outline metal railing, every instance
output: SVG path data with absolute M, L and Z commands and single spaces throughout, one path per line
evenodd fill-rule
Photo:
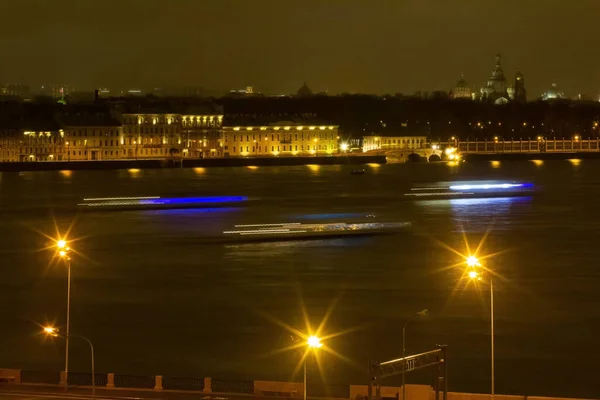
M 69 372 L 68 379 L 68 385 L 79 386 L 92 386 L 92 373 L 79 373 Z M 96 386 L 107 386 L 107 374 L 95 373 L 95 382 Z
M 245 393 L 250 394 L 254 393 L 254 382 L 252 381 L 222 380 L 224 379 L 212 379 L 212 391 L 219 393 Z
M 471 141 L 457 142 L 456 145 L 459 152 L 464 154 L 467 153 L 527 153 L 546 152 L 550 153 L 559 152 L 600 152 L 600 139 L 541 139 L 536 140 L 511 140 Z
M 166 390 L 189 390 L 200 391 L 204 390 L 204 378 L 191 378 L 169 377 L 163 377 L 163 388 Z
M 146 388 L 150 389 L 154 388 L 155 384 L 155 377 L 151 376 L 142 376 L 120 375 L 115 374 L 114 381 L 115 387 L 134 388 Z

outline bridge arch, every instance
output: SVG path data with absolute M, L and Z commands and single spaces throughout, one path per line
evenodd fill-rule
M 437 162 L 441 161 L 441 157 L 440 156 L 436 154 L 432 154 L 428 159 L 429 162 Z

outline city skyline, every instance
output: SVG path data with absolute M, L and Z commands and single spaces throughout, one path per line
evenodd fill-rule
M 392 94 L 398 92 L 409 95 L 417 91 L 450 90 L 462 74 L 473 87 L 481 87 L 490 74 L 495 53 L 503 54 L 503 65 L 509 76 L 520 70 L 525 76 L 530 99 L 536 98 L 556 83 L 571 97 L 583 92 L 594 98 L 600 90 L 599 56 L 590 51 L 591 39 L 600 33 L 593 20 L 600 8 L 597 2 L 584 0 L 568 5 L 563 1 L 547 1 L 541 9 L 536 3 L 511 1 L 500 4 L 450 1 L 440 4 L 431 1 L 377 2 L 364 3 L 352 0 L 342 3 L 257 1 L 250 3 L 232 0 L 200 5 L 196 2 L 180 0 L 167 6 L 156 0 L 118 2 L 25 0 L 5 2 L 1 7 L 4 15 L 13 15 L 1 29 L 0 49 L 10 61 L 0 66 L 0 82 L 28 83 L 32 88 L 45 82 L 65 82 L 81 88 L 104 87 L 200 86 L 210 90 L 225 91 L 250 85 L 264 93 L 294 93 L 305 81 L 314 92 Z

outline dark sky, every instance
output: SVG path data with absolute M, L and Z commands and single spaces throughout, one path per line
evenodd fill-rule
M 524 73 L 530 98 L 538 95 L 554 81 L 570 96 L 582 92 L 594 95 L 600 93 L 600 53 L 598 46 L 600 35 L 600 0 L 179 0 L 0 0 L 0 55 L 0 82 L 41 83 L 71 83 L 79 87 L 106 86 L 200 86 L 213 89 L 226 89 L 251 85 L 262 92 L 293 92 L 305 82 L 315 91 L 413 94 L 417 90 L 450 89 L 463 73 L 470 84 L 479 87 L 492 71 L 496 52 L 502 53 L 505 72 L 512 78 L 518 68 Z

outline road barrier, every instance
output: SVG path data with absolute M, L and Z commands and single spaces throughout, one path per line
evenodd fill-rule
M 299 399 L 303 397 L 303 384 L 298 382 L 254 381 L 248 381 L 207 378 L 193 378 L 161 376 L 138 376 L 109 373 L 95 375 L 97 388 L 157 391 L 170 391 L 196 393 L 234 394 L 241 395 Z M 63 373 L 48 371 L 33 371 L 13 369 L 0 369 L 0 388 L 4 385 L 37 385 L 60 386 Z M 308 396 L 316 398 L 359 400 L 367 400 L 368 385 L 326 385 L 311 381 L 308 386 Z M 464 393 L 448 392 L 448 400 L 582 400 L 576 399 L 525 396 L 505 395 L 496 395 Z M 435 392 L 431 386 L 425 385 L 406 385 L 407 398 L 411 400 L 435 400 Z M 69 385 L 73 387 L 91 387 L 91 373 L 70 372 L 69 377 Z M 398 400 L 402 400 L 402 387 L 397 387 L 386 386 L 381 388 L 382 398 Z

